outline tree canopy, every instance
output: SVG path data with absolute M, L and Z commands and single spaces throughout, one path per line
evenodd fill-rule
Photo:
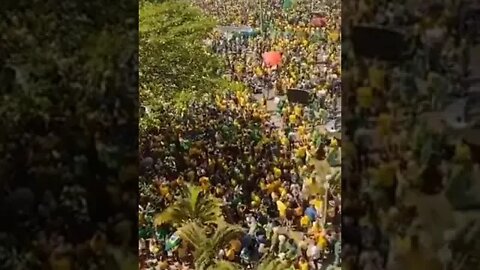
M 193 95 L 213 91 L 221 86 L 221 74 L 222 63 L 220 58 L 210 53 L 204 43 L 205 39 L 215 26 L 215 21 L 185 1 L 164 1 L 156 2 L 146 1 L 141 3 L 140 12 L 140 95 L 142 105 L 154 108 L 169 100 L 188 100 Z

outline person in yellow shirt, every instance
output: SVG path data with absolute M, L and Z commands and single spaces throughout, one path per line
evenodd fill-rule
M 339 31 L 337 30 L 332 30 L 331 32 L 330 30 L 329 36 L 328 38 L 331 43 L 337 43 L 340 37 Z
M 289 123 L 291 124 L 295 124 L 297 121 L 297 116 L 294 114 L 290 114 L 289 119 Z
M 271 194 L 275 192 L 276 188 L 274 183 L 273 182 L 271 183 L 266 184 L 266 190 L 267 194 Z
M 279 210 L 279 217 L 283 219 L 287 218 L 286 217 L 287 207 L 282 201 L 278 200 L 276 201 L 277 207 L 278 212 Z
M 320 249 L 324 250 L 327 246 L 327 241 L 323 233 L 320 233 L 318 236 L 317 240 L 317 244 L 320 248 Z
M 236 253 L 234 249 L 233 248 L 229 248 L 226 253 L 226 256 L 227 260 L 231 261 L 235 260 L 235 257 Z
M 267 184 L 266 184 L 264 179 L 263 178 L 261 179 L 260 180 L 259 186 L 262 191 L 267 191 L 268 187 Z
M 303 146 L 299 147 L 296 151 L 296 158 L 304 162 L 306 157 L 307 148 L 306 146 Z
M 263 72 L 261 67 L 259 66 L 257 66 L 255 70 L 256 75 L 260 77 L 263 76 Z
M 299 270 L 308 270 L 310 269 L 308 261 L 304 258 L 302 257 L 299 262 Z
M 308 227 L 310 224 L 310 218 L 306 215 L 304 215 L 300 220 L 301 227 L 304 228 L 308 228 Z
M 294 107 L 294 111 L 295 115 L 299 117 L 302 116 L 302 107 L 301 107 L 297 105 L 297 106 Z
M 317 197 L 313 198 L 309 203 L 314 207 L 317 212 L 322 212 L 323 210 L 323 201 L 321 200 Z
M 288 193 L 287 189 L 283 187 L 279 187 L 280 197 L 282 198 L 286 198 L 286 197 Z
M 282 173 L 281 169 L 280 169 L 277 167 L 275 167 L 273 171 L 274 171 L 274 177 L 277 179 L 281 177 Z

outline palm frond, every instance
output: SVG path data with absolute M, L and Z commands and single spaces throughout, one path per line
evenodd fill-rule
M 191 222 L 184 225 L 177 230 L 177 233 L 182 240 L 193 246 L 195 250 L 197 250 L 202 249 L 205 242 L 207 241 L 206 236 L 205 229 L 196 223 L 192 222 Z
M 215 262 L 214 259 L 216 255 L 215 253 L 215 249 L 207 242 L 205 242 L 205 246 L 202 246 L 202 249 L 197 250 L 194 254 L 195 260 L 195 269 L 202 270 L 210 269 L 215 266 Z
M 222 212 L 221 205 L 222 203 L 220 199 L 209 196 L 210 197 L 201 197 L 197 202 L 197 204 L 194 209 L 196 209 L 195 211 L 200 214 L 199 218 L 201 222 L 207 224 L 211 223 L 215 223 L 220 220 L 222 216 Z
M 244 232 L 243 228 L 241 226 L 229 224 L 225 222 L 220 222 L 215 232 L 211 238 L 210 241 L 212 241 L 212 245 L 216 247 L 221 248 L 226 245 L 232 240 L 242 235 Z
M 215 264 L 209 267 L 208 270 L 239 270 L 244 268 L 239 264 L 238 264 L 224 260 L 218 260 L 214 262 L 216 263 Z
M 197 222 L 200 224 L 211 224 L 221 220 L 222 215 L 221 200 L 212 196 L 202 193 L 202 189 L 200 187 L 191 185 L 186 188 L 183 193 L 183 197 L 179 199 L 171 206 L 166 209 L 161 213 L 156 215 L 154 219 L 154 224 L 158 226 L 166 223 L 175 224 L 184 224 L 190 222 Z
M 200 200 L 202 190 L 199 186 L 189 185 L 188 188 L 188 195 L 187 197 L 190 203 L 190 205 L 191 209 L 195 209 L 195 211 L 198 204 L 198 203 L 201 199 Z
M 182 201 L 178 201 L 178 202 L 164 210 L 164 211 L 154 216 L 154 225 L 157 226 L 168 223 L 171 224 L 177 223 L 178 224 L 182 224 L 188 221 L 192 215 L 188 208 L 185 208 L 184 204 Z

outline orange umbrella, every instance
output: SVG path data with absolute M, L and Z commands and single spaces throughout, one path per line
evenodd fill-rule
M 265 64 L 270 67 L 280 65 L 282 60 L 282 55 L 280 52 L 276 51 L 271 51 L 269 52 L 265 52 L 263 55 L 263 59 Z

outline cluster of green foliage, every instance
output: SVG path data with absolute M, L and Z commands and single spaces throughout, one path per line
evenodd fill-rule
M 223 64 L 220 58 L 210 52 L 204 42 L 216 25 L 216 22 L 186 1 L 142 1 L 140 9 L 140 58 L 140 97 L 142 105 L 153 110 L 166 104 L 173 103 L 173 105 L 184 105 L 192 99 L 198 98 L 207 93 L 211 93 L 220 89 L 225 89 L 225 81 L 222 77 Z

